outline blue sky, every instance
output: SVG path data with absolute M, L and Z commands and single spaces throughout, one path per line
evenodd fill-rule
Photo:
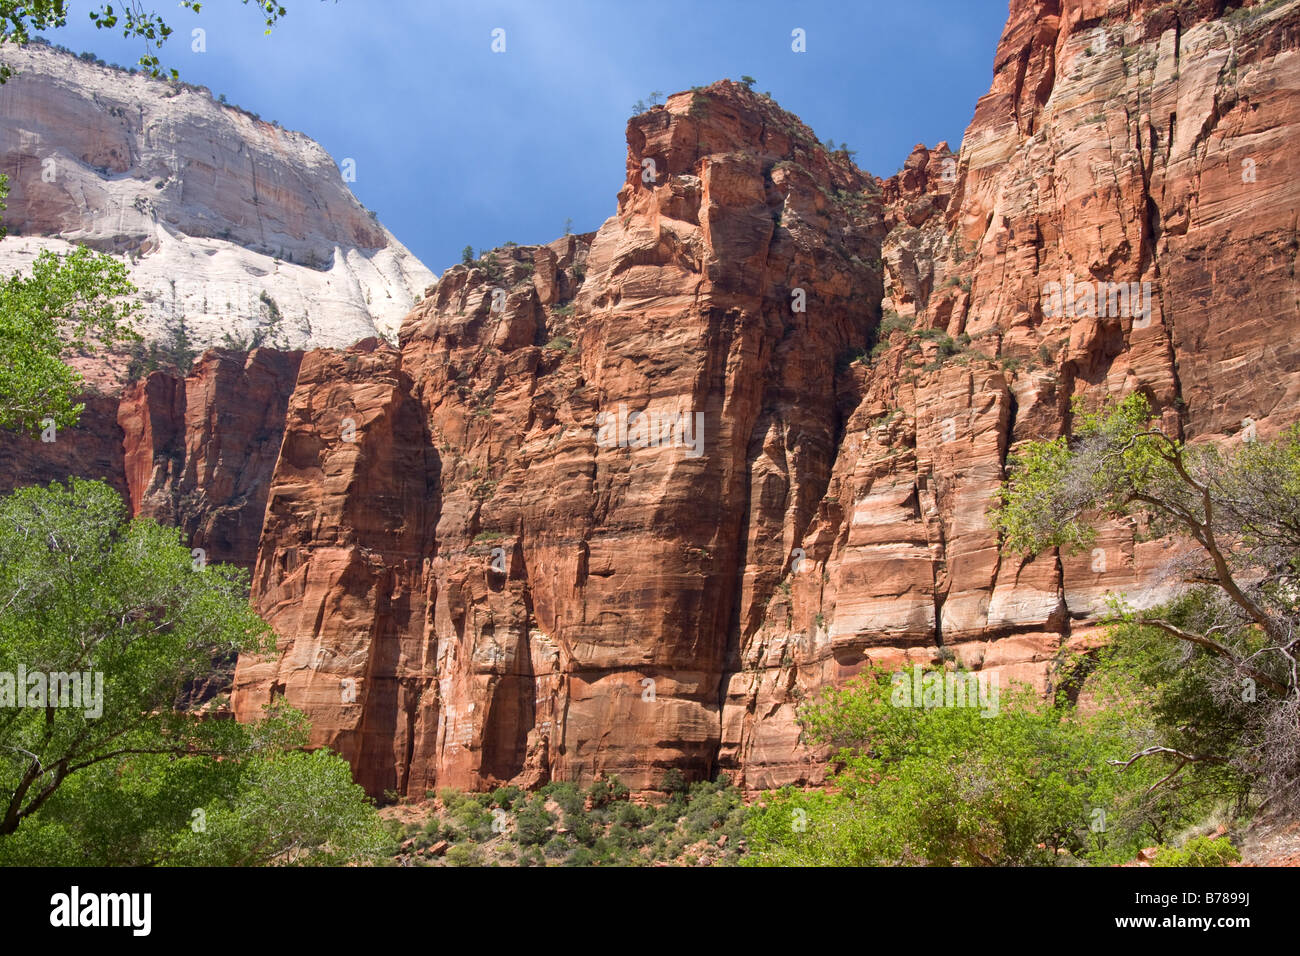
M 147 5 L 165 14 L 176 33 L 161 52 L 165 66 L 254 112 L 316 138 L 335 158 L 356 160 L 355 195 L 437 274 L 459 259 L 461 248 L 548 241 L 562 234 L 568 218 L 575 232 L 594 230 L 615 210 L 615 195 L 624 177 L 626 121 L 636 100 L 748 74 L 824 139 L 848 143 L 861 167 L 883 177 L 897 171 L 914 143 L 948 140 L 956 149 L 979 96 L 990 87 L 995 47 L 1008 11 L 1005 0 L 824 0 L 820 2 L 557 0 L 443 3 L 430 0 L 284 0 L 289 15 L 266 37 L 254 9 L 229 0 L 208 0 L 199 16 L 159 0 Z M 143 52 L 139 43 L 94 28 L 85 16 L 90 4 L 76 2 L 68 28 L 45 32 L 49 40 L 128 66 Z M 192 28 L 206 29 L 206 53 L 191 52 Z M 791 52 L 791 30 L 806 31 L 807 52 Z M 492 30 L 505 29 L 505 53 L 492 53 Z

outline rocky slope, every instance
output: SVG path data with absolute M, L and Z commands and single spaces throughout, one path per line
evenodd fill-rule
M 124 257 L 145 303 L 144 330 L 152 339 L 168 339 L 182 324 L 196 346 L 221 345 L 226 335 L 247 342 L 259 331 L 286 347 L 345 346 L 380 331 L 392 333 L 433 275 L 352 196 L 335 162 L 315 141 L 216 102 L 208 91 L 94 64 L 37 43 L 24 48 L 6 47 L 6 61 L 18 72 L 0 90 L 0 172 L 9 176 L 11 192 L 4 218 L 11 235 L 0 243 L 0 268 L 7 273 L 25 267 L 41 249 L 69 250 L 73 241 Z
M 629 122 L 627 176 L 615 214 L 594 234 L 510 249 L 444 273 L 403 323 L 398 349 L 372 339 L 344 352 L 210 354 L 182 386 L 153 377 L 120 406 L 122 485 L 140 509 L 175 521 L 254 569 L 253 602 L 282 637 L 276 656 L 239 661 L 232 707 L 244 719 L 280 696 L 310 713 L 314 742 L 339 748 L 373 794 L 618 775 L 635 788 L 654 787 L 669 766 L 697 779 L 725 769 L 748 789 L 821 779 L 823 757 L 798 742 L 798 701 L 865 668 L 952 659 L 1047 690 L 1059 655 L 1096 637 L 1089 623 L 1111 590 L 1151 603 L 1168 594 L 1168 543 L 1139 541 L 1130 526 L 1105 526 L 1094 553 L 1026 558 L 1002 550 L 986 515 L 1016 445 L 1069 430 L 1072 400 L 1090 405 L 1141 388 L 1171 426 L 1198 441 L 1271 434 L 1298 418 L 1296 158 L 1300 0 L 1254 4 L 1013 0 L 993 79 L 958 152 L 917 147 L 897 177 L 867 177 L 770 101 L 730 82 L 679 95 Z M 256 414 L 209 384 L 224 374 L 261 382 Z M 112 466 L 112 440 L 67 454 L 75 467 Z

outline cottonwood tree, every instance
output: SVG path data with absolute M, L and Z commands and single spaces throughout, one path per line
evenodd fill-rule
M 806 792 L 791 789 L 769 794 L 747 815 L 748 865 L 850 866 L 947 865 L 983 866 L 1052 865 L 1063 859 L 1115 862 L 1160 839 L 1149 813 L 1130 813 L 1131 793 L 1154 780 L 1154 767 L 1142 766 L 1126 777 L 1105 772 L 1107 759 L 1126 754 L 1147 724 L 1138 707 L 1128 704 L 1084 714 L 1065 702 L 1045 703 L 1028 687 L 1002 688 L 996 717 L 974 706 L 900 705 L 892 675 L 869 670 L 841 688 L 828 689 L 798 710 L 804 742 L 830 748 L 830 790 Z M 1167 808 L 1180 826 L 1194 821 L 1195 807 L 1172 801 Z M 1096 824 L 1098 807 L 1110 814 L 1100 832 Z
M 138 305 L 126 298 L 136 291 L 122 262 L 82 246 L 65 256 L 43 249 L 32 265 L 30 275 L 16 274 L 0 280 L 0 353 L 6 357 L 0 368 L 0 428 L 35 433 L 47 422 L 63 429 L 75 424 L 85 406 L 76 400 L 84 388 L 84 379 L 65 359 L 140 339 L 133 322 Z
M 61 429 L 75 425 L 85 406 L 76 400 L 85 387 L 83 378 L 66 360 L 74 355 L 93 355 L 98 349 L 141 340 L 133 325 L 138 306 L 128 298 L 136 291 L 122 262 L 82 246 L 65 256 L 43 249 L 33 264 L 30 275 L 15 274 L 0 280 L 0 353 L 6 357 L 0 368 L 0 428 L 37 434 L 47 423 Z M 0 175 L 0 212 L 4 211 L 8 188 L 8 178 Z M 6 233 L 0 222 L 0 239 Z
M 331 863 L 370 859 L 386 850 L 384 829 L 344 760 L 329 751 L 297 752 L 307 742 L 305 718 L 283 707 L 250 724 L 207 718 L 177 705 L 192 680 L 210 674 L 214 654 L 224 651 L 263 653 L 274 648 L 274 635 L 246 602 L 246 571 L 203 561 L 180 542 L 178 532 L 145 519 L 128 520 L 120 495 L 105 484 L 74 479 L 65 486 L 23 488 L 0 501 L 0 863 L 255 865 L 271 863 Z M 79 676 L 73 693 L 53 690 L 52 674 Z
M 67 485 L 22 488 L 0 501 L 0 678 L 0 743 L 0 835 L 10 834 L 40 809 L 72 775 L 100 763 L 132 754 L 232 754 L 243 744 L 243 732 L 231 721 L 199 720 L 174 706 L 189 681 L 210 672 L 214 651 L 263 652 L 273 645 L 273 633 L 247 606 L 245 573 L 241 569 L 198 561 L 179 539 L 179 532 L 146 520 L 128 521 L 121 495 L 103 483 L 72 478 Z M 49 674 L 79 675 L 79 703 L 49 692 Z M 17 684 L 19 673 L 36 676 Z
M 994 520 L 1010 548 L 1033 554 L 1052 548 L 1083 549 L 1094 543 L 1099 518 L 1130 518 L 1152 536 L 1171 535 L 1192 545 L 1171 570 L 1181 578 L 1182 594 L 1168 605 L 1140 611 L 1116 602 L 1116 635 L 1130 639 L 1156 636 L 1179 649 L 1169 665 L 1186 669 L 1195 679 L 1184 679 L 1177 694 L 1167 668 L 1160 707 L 1166 717 L 1167 740 L 1136 752 L 1116 765 L 1126 768 L 1149 758 L 1167 759 L 1171 767 L 1154 790 L 1189 767 L 1232 767 L 1265 803 L 1300 805 L 1300 680 L 1296 679 L 1300 603 L 1300 425 L 1271 441 L 1254 440 L 1251 430 L 1226 443 L 1180 441 L 1155 425 L 1147 399 L 1135 393 L 1110 409 L 1087 414 L 1077 404 L 1074 437 L 1032 443 L 1014 457 Z

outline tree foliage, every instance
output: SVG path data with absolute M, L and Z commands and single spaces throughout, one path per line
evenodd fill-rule
M 0 283 L 0 348 L 7 360 L 0 370 L 0 428 L 37 432 L 47 417 L 61 428 L 75 424 L 84 406 L 76 401 L 84 386 L 82 377 L 64 358 L 137 339 L 132 318 L 138 306 L 121 298 L 135 292 L 123 263 L 82 246 L 63 257 L 45 249 L 36 257 L 30 276 L 14 275 Z
M 352 784 L 348 765 L 335 755 L 285 752 L 307 742 L 303 715 L 280 707 L 252 725 L 202 717 L 177 706 L 190 681 L 209 672 L 214 654 L 223 651 L 265 652 L 274 646 L 273 633 L 247 606 L 247 572 L 197 560 L 175 531 L 145 519 L 128 520 L 119 494 L 102 483 L 73 479 L 66 485 L 24 488 L 0 501 L 0 755 L 0 861 L 99 865 L 177 863 L 237 865 L 277 862 L 330 862 L 372 855 L 382 847 L 381 833 L 365 794 Z M 52 693 L 52 674 L 79 674 L 80 698 Z M 21 693 L 23 706 L 3 692 Z
M 229 754 L 241 747 L 243 734 L 233 722 L 197 720 L 173 707 L 188 682 L 210 670 L 213 653 L 222 650 L 263 651 L 274 643 L 268 627 L 247 607 L 245 571 L 222 565 L 198 565 L 175 531 L 146 520 L 127 521 L 121 496 L 105 484 L 73 479 L 66 485 L 22 488 L 0 501 L 0 634 L 0 673 L 88 674 L 102 683 L 98 714 L 88 714 L 89 707 L 56 706 L 53 700 L 34 706 L 17 706 L 10 700 L 0 711 L 0 797 L 8 795 L 0 819 L 0 834 L 13 832 L 78 771 L 127 754 Z
M 1168 606 L 1136 610 L 1117 599 L 1114 614 L 1115 634 L 1129 643 L 1156 640 L 1172 642 L 1173 651 L 1149 658 L 1145 674 L 1157 692 L 1168 739 L 1130 755 L 1126 767 L 1150 757 L 1168 761 L 1170 778 L 1187 769 L 1234 768 L 1264 800 L 1300 807 L 1300 680 L 1296 679 L 1300 624 L 1300 424 L 1275 439 L 1185 443 L 1154 425 L 1147 400 L 1135 393 L 1112 408 L 1089 413 L 1076 408 L 1075 437 L 1030 444 L 1014 461 L 995 520 L 1010 547 L 1028 552 L 1090 546 L 1100 519 L 1129 519 L 1148 535 L 1170 535 L 1190 545 L 1169 569 L 1182 591 Z
M 1146 739 L 1141 712 L 1121 702 L 1087 718 L 1066 704 L 1043 704 L 1027 688 L 1003 694 L 998 715 L 986 718 L 974 707 L 896 707 L 887 674 L 870 672 L 843 688 L 829 691 L 799 711 L 806 740 L 835 747 L 831 790 L 804 793 L 790 789 L 768 795 L 745 823 L 754 865 L 1046 865 L 1062 859 L 1119 860 L 1159 835 L 1152 826 L 1161 811 L 1186 820 L 1186 807 L 1152 807 L 1132 798 L 1137 775 L 1124 778 L 1107 763 Z
M 83 377 L 64 360 L 74 354 L 86 354 L 124 342 L 140 340 L 133 326 L 137 305 L 123 298 L 135 292 L 123 262 L 79 246 L 74 252 L 61 256 L 45 249 L 35 258 L 30 275 L 16 274 L 0 281 L 0 353 L 6 357 L 0 368 L 0 428 L 37 433 L 47 417 L 60 429 L 75 424 L 84 406 L 76 401 L 83 388 Z M 0 211 L 7 192 L 7 179 L 0 176 Z
M 179 75 L 175 69 L 164 71 L 157 54 L 158 50 L 174 32 L 162 16 L 148 9 L 142 0 L 118 0 L 117 4 L 102 3 L 88 10 L 89 19 L 97 29 L 121 30 L 124 38 L 143 41 L 144 51 L 138 61 L 139 65 L 152 76 L 158 77 L 167 72 L 173 79 Z M 20 46 L 30 42 L 35 32 L 67 26 L 69 14 L 69 0 L 0 0 L 0 45 L 11 43 Z M 268 35 L 276 22 L 288 13 L 286 8 L 275 0 L 240 0 L 245 5 L 253 5 L 262 19 Z M 179 7 L 199 13 L 203 4 L 198 0 L 180 0 Z M 13 75 L 12 68 L 0 63 L 0 85 Z

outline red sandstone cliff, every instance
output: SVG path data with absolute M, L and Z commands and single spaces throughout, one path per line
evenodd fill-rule
M 244 718 L 278 695 L 309 712 L 315 742 L 340 749 L 371 793 L 618 774 L 635 787 L 653 787 L 668 766 L 698 777 L 726 769 L 752 788 L 821 779 L 821 759 L 798 743 L 797 702 L 865 667 L 950 658 L 1047 688 L 1059 653 L 1092 637 L 1088 624 L 1110 590 L 1153 602 L 1167 593 L 1165 543 L 1138 541 L 1129 526 L 1104 527 L 1096 554 L 1023 557 L 1002 551 L 986 515 L 1016 444 L 1068 431 L 1070 405 L 1144 389 L 1169 424 L 1193 439 L 1235 440 L 1243 426 L 1267 435 L 1298 419 L 1297 159 L 1300 0 L 1233 9 L 1223 2 L 1013 0 L 993 79 L 958 152 L 917 147 L 899 176 L 878 182 L 819 146 L 809 130 L 769 101 L 730 82 L 678 96 L 629 122 L 627 178 L 615 214 L 594 235 L 496 251 L 496 261 L 450 268 L 403 324 L 400 351 L 374 342 L 297 357 L 209 355 L 184 385 L 157 375 L 125 396 L 120 411 L 122 484 L 137 509 L 178 523 L 230 559 L 254 565 L 253 602 L 282 638 L 273 658 L 240 661 L 232 706 Z M 1045 288 L 1123 282 L 1149 310 L 1052 309 Z M 648 424 L 691 425 L 690 440 L 637 446 Z M 114 467 L 112 438 L 81 450 L 77 467 Z M 601 413 L 615 414 L 614 442 L 602 442 Z
M 330 376 L 294 401 L 316 411 L 300 428 L 329 436 L 341 402 L 418 407 L 400 441 L 388 426 L 346 451 L 322 437 L 309 469 L 337 460 L 345 498 L 325 509 L 296 461 L 285 472 L 286 491 L 317 523 L 263 539 L 254 600 L 289 639 L 279 660 L 242 666 L 234 700 L 242 715 L 279 692 L 315 711 L 317 741 L 385 758 L 358 758 L 362 780 L 374 791 L 613 773 L 647 787 L 670 765 L 701 775 L 728 768 L 754 787 L 820 777 L 819 757 L 797 743 L 797 701 L 865 666 L 949 657 L 1047 687 L 1053 658 L 1075 640 L 1110 589 L 1157 601 L 1167 546 L 1107 527 L 1098 555 L 1022 558 L 1002 552 L 986 515 L 1015 443 L 1068 429 L 1068 404 L 1144 388 L 1168 418 L 1192 436 L 1235 432 L 1249 418 L 1264 432 L 1295 419 L 1296 346 L 1275 334 L 1296 316 L 1294 162 L 1282 147 L 1295 132 L 1297 2 L 1222 16 L 1222 5 L 1015 3 L 998 52 L 993 90 L 979 105 L 959 155 L 917 148 L 900 175 L 878 186 L 826 152 L 767 101 L 728 83 L 675 98 L 630 123 L 628 177 L 616 214 L 591 241 L 511 253 L 500 281 L 457 266 L 404 324 L 401 353 L 385 360 L 410 378 L 380 396 L 352 376 Z M 392 523 L 427 548 L 422 569 L 407 549 L 368 550 L 364 572 L 343 576 L 335 550 L 367 477 L 409 467 L 392 460 L 424 428 L 437 458 L 429 495 L 393 501 Z M 596 416 L 621 406 L 653 415 L 703 411 L 706 453 L 695 459 L 674 448 L 600 448 Z M 1043 287 L 1064 282 L 1149 282 L 1150 311 L 1141 315 L 1045 315 Z M 404 596 L 403 616 L 332 612 L 345 594 L 364 607 L 387 587 Z M 584 268 L 571 313 L 550 284 L 565 255 Z M 794 289 L 805 290 L 807 313 L 792 311 Z M 335 684 L 345 678 L 357 697 L 344 703 Z M 506 289 L 504 309 L 492 311 L 491 290 Z M 848 361 L 877 341 L 870 360 Z
M 252 567 L 261 533 L 269 481 L 280 451 L 286 411 L 304 353 L 259 349 L 249 353 L 213 349 L 203 355 L 184 379 L 173 370 L 158 371 L 113 393 L 96 391 L 83 399 L 87 407 L 75 429 L 50 435 L 51 442 L 6 435 L 4 457 L 0 461 L 0 494 L 26 484 L 43 484 L 73 476 L 104 479 L 122 493 L 132 512 L 178 527 L 191 548 L 204 548 L 205 560 Z
M 704 776 L 716 769 L 723 686 L 737 663 L 738 629 L 755 625 L 762 584 L 770 587 L 829 475 L 846 397 L 836 390 L 837 359 L 865 347 L 878 317 L 881 214 L 875 182 L 820 147 L 808 129 L 768 101 L 726 82 L 698 94 L 684 93 L 630 122 L 628 175 L 617 213 L 593 236 L 501 252 L 501 276 L 459 266 L 447 272 L 403 326 L 401 353 L 344 354 L 299 377 L 254 583 L 254 602 L 284 638 L 278 660 L 241 663 L 233 699 L 237 715 L 248 716 L 278 693 L 313 713 L 313 738 L 352 756 L 367 787 L 421 793 L 436 783 L 464 786 L 617 773 L 635 787 L 653 787 L 668 766 Z M 620 410 L 689 425 L 676 446 L 600 447 L 598 416 Z M 357 425 L 353 443 L 340 438 L 344 417 Z M 380 525 L 371 544 L 361 540 L 375 518 Z
M 853 671 L 864 656 L 891 666 L 942 655 L 1045 687 L 1052 679 L 1050 662 L 1065 646 L 1088 637 L 1087 622 L 1112 590 L 1152 604 L 1167 594 L 1165 542 L 1138 542 L 1131 527 L 1104 527 L 1095 553 L 1025 559 L 1001 550 L 985 516 L 1008 454 L 1018 442 L 1062 434 L 1074 396 L 1090 404 L 1137 389 L 1147 393 L 1168 424 L 1190 437 L 1235 436 L 1252 421 L 1263 435 L 1295 422 L 1300 350 L 1296 341 L 1297 161 L 1292 150 L 1300 117 L 1300 3 L 1265 3 L 1232 12 L 1221 2 L 1045 2 L 1015 2 L 998 50 L 992 91 L 980 101 L 956 162 L 920 147 L 885 189 L 895 226 L 885 240 L 886 315 L 895 310 L 926 334 L 892 333 L 878 358 L 860 371 L 866 395 L 848 423 L 827 497 L 802 541 L 812 560 L 745 645 L 754 673 L 735 675 L 724 725 L 723 764 L 740 768 L 751 787 L 818 773 L 796 741 L 792 707 L 800 697 Z M 1150 313 L 1046 314 L 1042 294 L 1049 283 L 1149 283 Z

